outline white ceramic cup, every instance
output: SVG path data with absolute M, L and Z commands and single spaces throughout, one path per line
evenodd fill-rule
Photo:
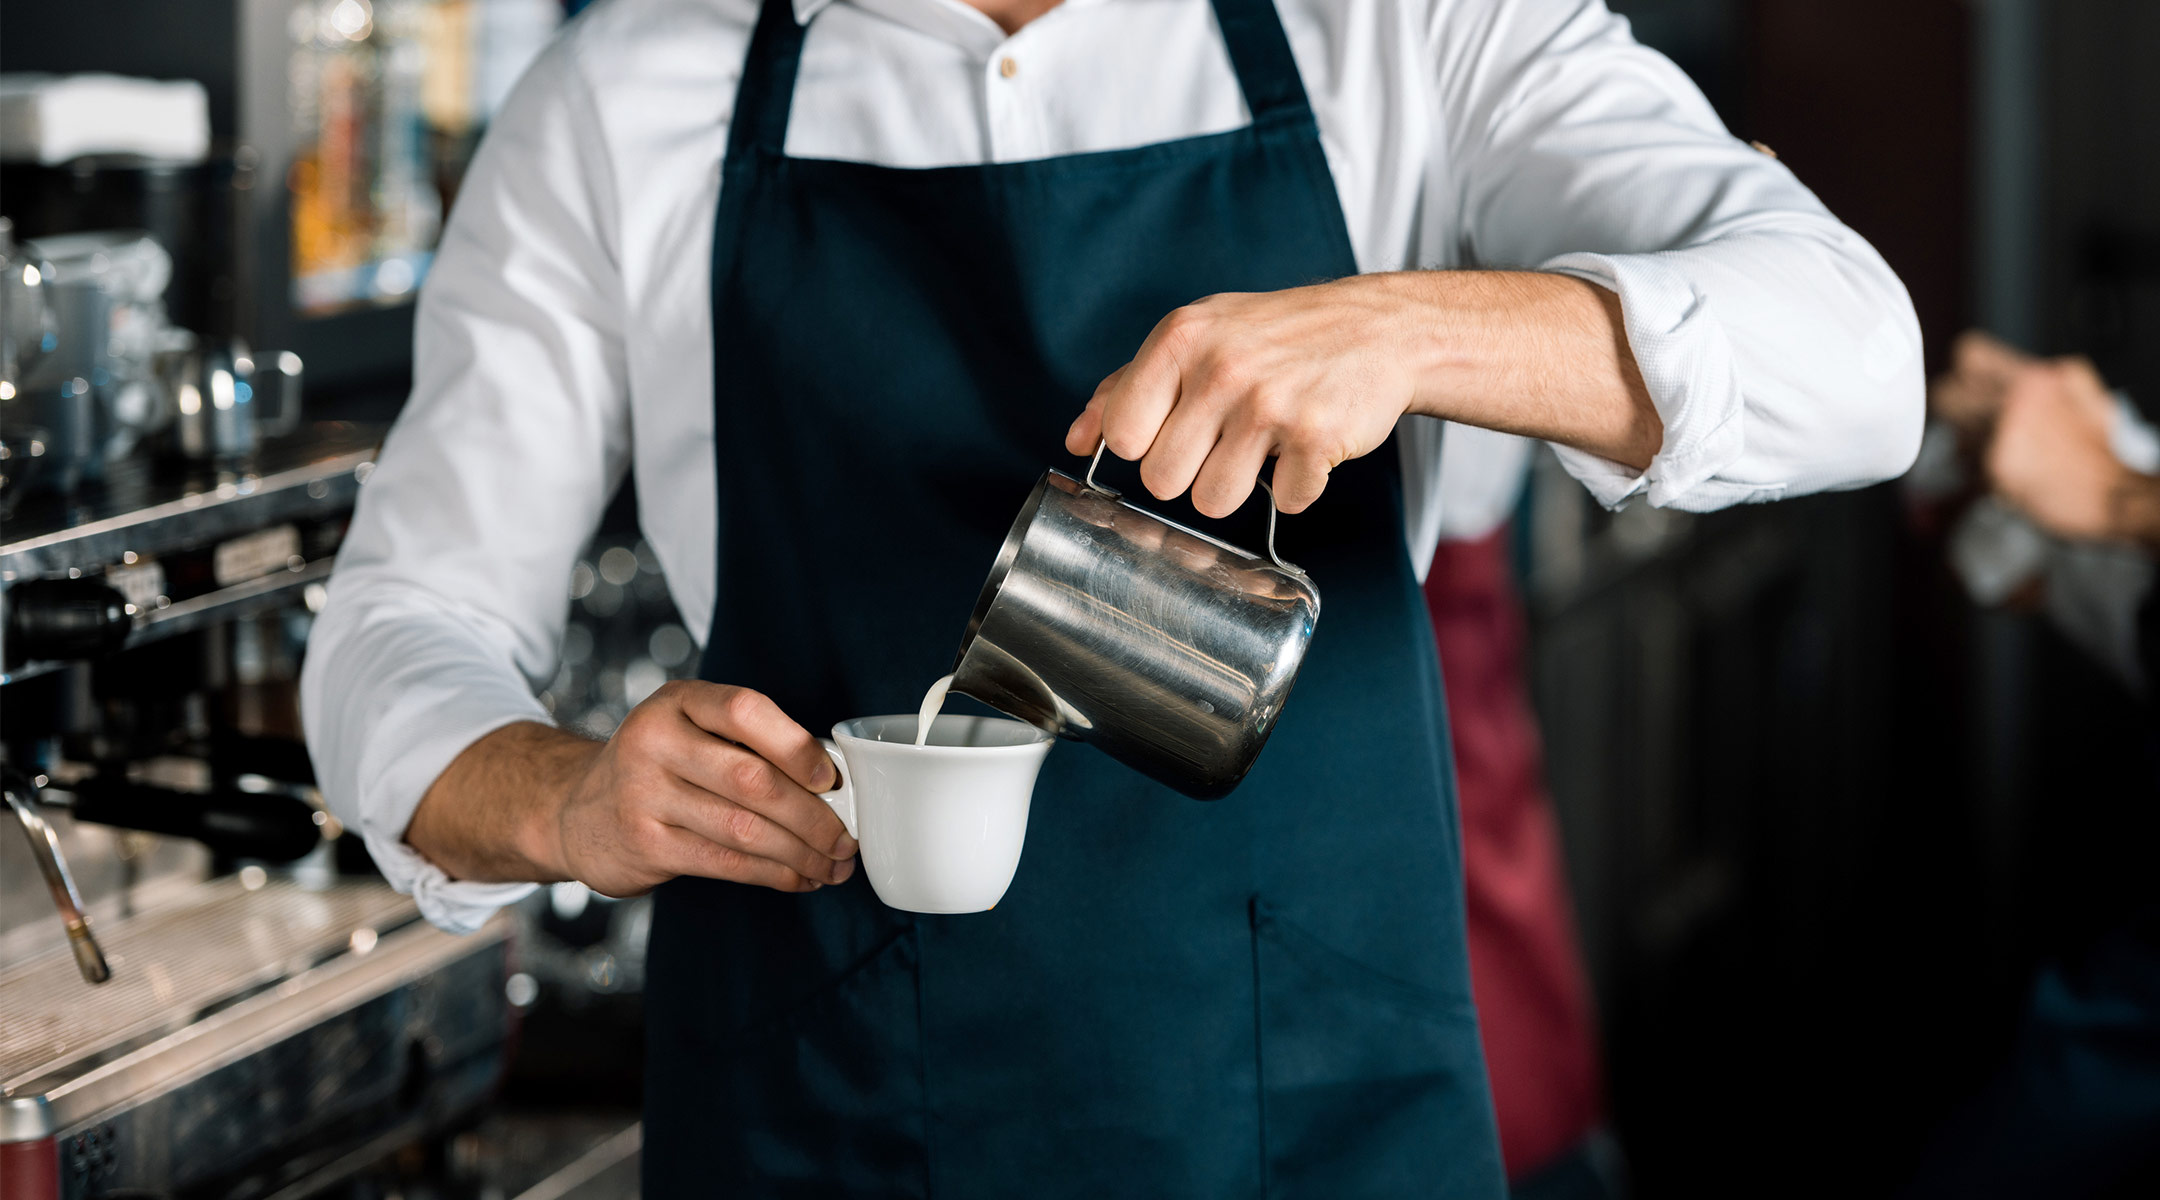
M 1034 781 L 1054 739 L 1031 725 L 1004 718 L 952 715 L 935 717 L 927 745 L 914 746 L 918 716 L 906 714 L 853 719 L 833 726 L 833 739 L 822 742 L 840 772 L 840 786 L 823 796 L 859 843 L 861 865 L 879 899 L 893 908 L 920 913 L 945 914 L 985 911 L 1003 897 L 1020 861 Z

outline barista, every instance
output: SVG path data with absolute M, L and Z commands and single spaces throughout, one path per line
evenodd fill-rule
M 1729 137 L 1685 78 L 1594 0 L 1481 0 L 1400 6 L 1324 0 L 616 0 L 574 22 L 521 83 L 476 158 L 420 302 L 415 391 L 366 490 L 306 667 L 309 737 L 334 805 L 435 922 L 465 929 L 537 881 L 575 878 L 616 896 L 657 887 L 648 981 L 647 1194 L 1493 1195 L 1503 1187 L 1464 961 L 1459 855 L 1438 674 L 1412 564 L 1433 552 L 1437 431 L 1444 419 L 1550 440 L 1596 497 L 1701 509 L 1877 480 L 1905 467 L 1920 425 L 1918 330 L 1898 280 L 1785 169 Z M 1328 617 L 1264 758 L 1232 798 L 1196 804 L 1085 750 L 1053 753 L 1038 784 L 1026 863 L 994 913 L 921 919 L 884 908 L 853 874 L 853 844 L 814 793 L 833 780 L 812 733 L 854 715 L 908 711 L 948 659 L 1008 519 L 1042 467 L 1101 439 L 1170 513 L 1257 542 L 1255 480 L 1272 469 L 1287 550 L 1325 589 Z M 552 728 L 530 692 L 554 672 L 568 567 L 626 471 L 678 603 L 705 636 L 702 681 L 663 687 L 601 744 Z

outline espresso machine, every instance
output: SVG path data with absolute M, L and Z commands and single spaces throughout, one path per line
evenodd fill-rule
M 462 939 L 434 930 L 375 874 L 363 848 L 324 808 L 301 739 L 295 686 L 303 645 L 385 428 L 408 390 L 414 303 L 441 225 L 488 114 L 564 12 L 558 0 L 182 0 L 145 6 L 121 0 L 1 0 L 0 73 L 95 73 L 200 86 L 207 138 L 185 154 L 112 144 L 67 157 L 0 152 L 0 795 L 0 1197 L 371 1197 L 385 1195 L 634 1195 L 639 1001 L 648 906 L 558 885 Z M 568 586 L 575 617 L 562 671 L 542 696 L 563 724 L 599 736 L 659 680 L 695 669 L 694 643 L 666 608 L 656 561 L 630 537 L 595 545 Z
M 265 438 L 247 455 L 71 454 L 74 466 L 13 497 L 0 547 L 0 778 L 8 808 L 0 835 L 0 1189 L 10 1200 L 113 1195 L 262 1195 L 318 1185 L 360 1160 L 452 1127 L 486 1100 L 501 1072 L 512 1030 L 509 920 L 462 939 L 422 923 L 412 902 L 376 880 L 315 794 L 293 702 L 300 644 L 375 451 L 373 430 L 319 424 L 292 438 Z
M 0 780 L 0 836 L 0 1193 L 13 1200 L 110 1196 L 315 1194 L 397 1148 L 438 1141 L 478 1111 L 501 1077 L 514 1023 L 509 917 L 466 939 L 427 927 L 412 902 L 384 885 L 321 804 L 300 736 L 295 691 L 300 652 L 381 431 L 299 418 L 299 359 L 206 341 L 168 321 L 160 300 L 171 264 L 153 238 L 123 230 L 16 242 L 0 227 Z

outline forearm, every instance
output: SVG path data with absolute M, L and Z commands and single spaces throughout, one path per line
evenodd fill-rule
M 428 789 L 406 829 L 405 844 L 462 882 L 581 882 L 608 897 L 634 896 L 684 874 L 801 892 L 848 879 L 857 847 L 837 814 L 816 792 L 835 786 L 836 770 L 821 744 L 763 694 L 694 680 L 663 685 L 628 714 L 606 743 L 593 742 L 534 721 L 505 725 L 467 747 Z
M 555 882 L 572 878 L 563 863 L 559 816 L 573 784 L 589 767 L 603 744 L 536 722 L 519 722 L 488 733 L 462 752 L 426 792 L 406 831 L 405 841 L 454 879 L 477 882 Z
M 1606 289 L 1569 276 L 1531 272 L 1471 271 L 1417 271 L 1365 276 L 1394 310 L 1397 336 L 1413 364 L 1416 388 L 1411 412 L 1572 446 L 1639 470 L 1647 467 L 1660 448 L 1664 429 L 1625 337 L 1619 297 Z

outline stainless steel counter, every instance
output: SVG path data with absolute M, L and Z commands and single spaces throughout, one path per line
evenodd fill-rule
M 347 881 L 316 889 L 273 878 L 256 886 L 232 877 L 199 886 L 178 903 L 107 924 L 101 931 L 114 965 L 113 982 L 93 988 L 81 982 L 63 953 L 40 955 L 0 972 L 0 1150 L 56 1163 L 61 1198 L 141 1188 L 161 1193 L 207 1186 L 256 1194 L 289 1186 L 377 1142 L 413 1139 L 479 1104 L 501 1073 L 512 1021 L 505 991 L 510 921 L 500 918 L 474 937 L 458 938 L 421 923 L 412 902 L 377 881 Z

